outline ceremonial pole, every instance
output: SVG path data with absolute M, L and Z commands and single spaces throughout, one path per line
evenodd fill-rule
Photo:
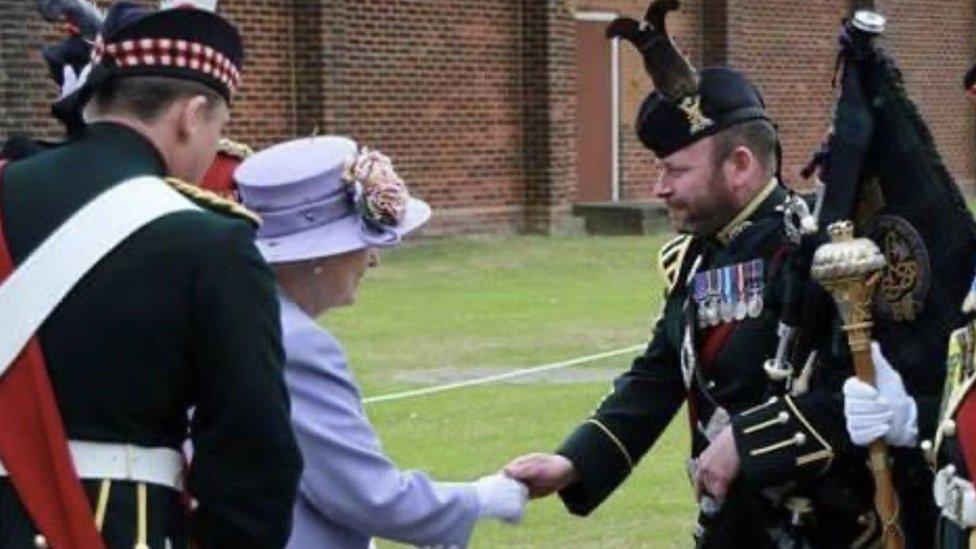
M 853 238 L 854 227 L 850 221 L 841 221 L 828 226 L 831 242 L 823 245 L 815 252 L 811 273 L 813 277 L 832 294 L 844 322 L 844 327 L 853 359 L 855 373 L 859 379 L 873 386 L 875 382 L 875 370 L 870 350 L 872 321 L 871 302 L 885 264 L 885 258 L 875 243 L 867 238 Z M 875 505 L 883 526 L 882 541 L 885 549 L 902 549 L 905 544 L 904 535 L 899 524 L 899 504 L 892 477 L 886 442 L 880 438 L 871 442 L 868 448 L 869 464 L 875 483 Z

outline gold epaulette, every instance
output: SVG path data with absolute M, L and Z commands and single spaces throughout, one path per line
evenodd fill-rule
M 224 198 L 213 192 L 201 188 L 176 178 L 169 177 L 164 180 L 173 188 L 182 194 L 212 210 L 248 220 L 256 226 L 261 226 L 261 219 L 259 215 L 237 202 Z
M 688 249 L 692 241 L 691 235 L 680 235 L 665 244 L 660 250 L 658 264 L 661 275 L 666 285 L 666 290 L 669 294 L 678 281 L 678 277 Z
M 221 138 L 218 142 L 218 152 L 220 152 L 237 158 L 243 160 L 247 158 L 253 154 L 253 150 L 246 144 L 226 138 Z

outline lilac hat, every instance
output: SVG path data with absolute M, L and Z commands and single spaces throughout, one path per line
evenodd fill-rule
M 419 227 L 430 218 L 431 210 L 425 202 L 410 197 L 405 185 L 394 171 L 388 158 L 374 151 L 359 150 L 355 142 L 345 137 L 327 136 L 299 139 L 279 144 L 251 155 L 234 172 L 243 204 L 261 216 L 263 222 L 257 233 L 256 246 L 269 263 L 291 262 L 329 256 L 369 247 L 389 247 L 399 243 L 403 235 Z

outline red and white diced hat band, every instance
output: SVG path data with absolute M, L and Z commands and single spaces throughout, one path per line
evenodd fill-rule
M 236 28 L 226 20 L 208 9 L 199 9 L 196 2 L 171 2 L 171 9 L 155 10 L 126 2 L 113 5 L 108 13 L 93 47 L 92 56 L 93 73 L 98 70 L 113 76 L 165 76 L 198 81 L 213 88 L 229 101 L 240 84 L 244 53 L 242 40 Z

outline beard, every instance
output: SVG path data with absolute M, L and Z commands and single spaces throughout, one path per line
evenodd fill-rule
M 690 201 L 668 204 L 668 211 L 670 224 L 675 231 L 700 236 L 713 236 L 729 223 L 735 216 L 737 212 L 735 198 L 720 167 L 716 166 L 711 171 L 707 182 L 701 195 Z

